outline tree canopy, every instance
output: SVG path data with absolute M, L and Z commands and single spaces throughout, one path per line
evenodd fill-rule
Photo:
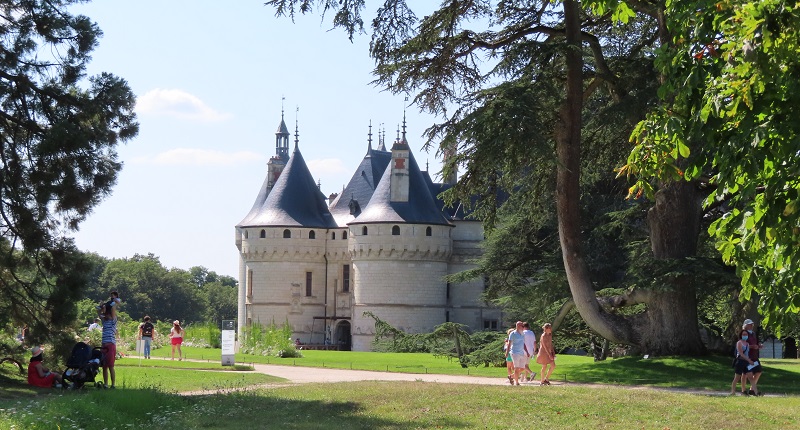
M 134 112 L 135 98 L 125 80 L 108 73 L 87 77 L 86 66 L 102 32 L 87 16 L 70 14 L 68 7 L 79 0 L 26 0 L 22 1 L 0 1 L 0 179 L 0 307 L 5 318 L 40 326 L 43 332 L 47 326 L 68 324 L 74 315 L 74 307 L 66 305 L 75 301 L 86 282 L 89 264 L 75 248 L 69 236 L 100 201 L 110 193 L 122 165 L 117 158 L 117 145 L 134 137 L 139 132 Z
M 428 142 L 449 156 L 445 166 L 445 177 L 460 165 L 467 170 L 447 197 L 467 201 L 477 194 L 476 214 L 491 228 L 497 224 L 497 194 L 523 190 L 552 191 L 564 269 L 575 306 L 591 328 L 612 341 L 640 346 L 646 352 L 658 354 L 695 354 L 703 351 L 697 331 L 697 271 L 705 268 L 696 263 L 703 224 L 722 215 L 710 230 L 729 241 L 718 246 L 726 259 L 745 266 L 744 255 L 729 249 L 750 237 L 748 227 L 759 217 L 755 210 L 750 224 L 730 220 L 743 210 L 729 205 L 713 213 L 700 204 L 711 192 L 701 172 L 723 153 L 703 142 L 712 140 L 719 144 L 719 132 L 702 135 L 703 128 L 697 125 L 691 138 L 676 137 L 684 132 L 688 105 L 698 119 L 713 117 L 709 112 L 735 102 L 745 106 L 751 99 L 744 95 L 739 103 L 729 95 L 738 88 L 763 85 L 744 77 L 738 87 L 729 81 L 718 86 L 716 98 L 697 91 L 707 72 L 722 75 L 723 67 L 742 67 L 735 57 L 717 55 L 725 41 L 711 42 L 718 37 L 724 37 L 716 11 L 731 9 L 734 2 L 652 2 L 608 0 L 572 1 L 445 1 L 420 19 L 406 0 L 383 1 L 371 22 L 370 54 L 375 61 L 375 83 L 393 92 L 414 94 L 414 101 L 423 109 L 443 116 L 446 120 L 428 129 Z M 616 145 L 624 145 L 634 126 L 650 110 L 657 113 L 636 129 L 644 136 L 621 172 L 643 174 L 633 194 L 640 188 L 655 200 L 645 215 L 652 258 L 661 261 L 653 275 L 662 282 L 633 283 L 626 292 L 610 299 L 599 299 L 585 255 L 585 224 L 581 221 L 582 179 L 590 153 L 585 124 L 603 110 L 631 108 L 628 117 L 598 128 L 601 134 L 617 134 Z M 344 29 L 350 38 L 364 30 L 364 2 L 341 2 L 326 0 L 270 0 L 278 15 L 316 12 L 333 15 L 332 26 Z M 727 108 L 720 111 L 729 124 L 757 129 L 757 121 L 737 123 Z M 694 161 L 683 160 L 694 150 L 707 160 L 686 174 Z M 622 316 L 619 306 L 644 305 L 642 313 Z M 792 14 L 796 13 L 783 2 L 773 1 L 774 8 Z M 793 214 L 788 194 L 780 211 Z M 781 162 L 774 160 L 764 168 L 776 170 Z M 658 93 L 666 103 L 655 101 L 657 85 L 663 84 Z M 731 167 L 732 178 L 739 178 L 738 167 Z M 745 37 L 735 44 L 748 50 Z M 549 176 L 538 166 L 553 166 Z M 765 228 L 763 237 L 778 233 Z M 610 161 L 609 170 L 620 164 Z M 730 185 L 724 195 L 730 197 Z
M 666 78 L 660 92 L 666 101 L 638 126 L 635 136 L 636 146 L 623 172 L 641 175 L 631 193 L 652 193 L 652 179 L 703 181 L 710 192 L 704 206 L 723 215 L 709 229 L 723 258 L 735 266 L 741 279 L 743 298 L 757 295 L 764 321 L 779 333 L 782 326 L 790 326 L 800 310 L 800 158 L 800 122 L 797 117 L 800 100 L 800 10 L 794 2 L 775 0 L 754 1 L 725 0 L 713 1 L 669 2 L 665 13 L 672 37 L 671 43 L 660 52 L 658 65 Z

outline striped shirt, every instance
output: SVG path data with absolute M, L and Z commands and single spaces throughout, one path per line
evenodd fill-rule
M 117 323 L 117 319 L 103 319 L 102 323 L 103 327 L 102 332 L 102 343 L 111 343 L 116 344 Z

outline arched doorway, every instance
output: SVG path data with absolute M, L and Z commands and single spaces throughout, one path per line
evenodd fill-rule
M 346 351 L 351 351 L 351 325 L 349 321 L 340 321 L 336 327 L 334 340 L 339 350 Z

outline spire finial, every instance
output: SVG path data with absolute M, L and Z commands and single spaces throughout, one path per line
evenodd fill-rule
M 429 159 L 426 159 L 426 171 L 429 171 Z
M 402 142 L 407 142 L 406 137 L 406 107 L 404 103 L 403 117 L 402 128 Z M 406 96 L 404 101 L 408 103 L 408 96 Z
M 368 150 L 371 151 L 372 149 L 372 129 L 371 118 L 369 122 L 368 142 Z
M 297 149 L 299 141 L 299 119 L 298 121 L 299 113 L 299 106 L 300 105 L 296 106 L 296 119 L 295 138 L 295 149 Z
M 284 109 L 285 95 L 282 95 L 281 102 L 281 114 L 282 122 L 284 119 Z
M 396 141 L 400 142 L 400 128 L 399 123 L 396 130 L 397 135 L 396 137 Z

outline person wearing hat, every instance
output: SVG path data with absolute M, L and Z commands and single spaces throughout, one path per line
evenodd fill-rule
M 752 373 L 752 377 L 750 379 L 750 388 L 747 394 L 754 395 L 759 395 L 763 394 L 757 389 L 758 381 L 762 372 L 762 367 L 759 360 L 759 351 L 762 346 L 754 329 L 754 321 L 748 318 L 743 322 L 742 329 L 748 331 L 748 337 L 747 341 L 749 346 L 748 353 L 750 360 L 754 362 L 755 366 L 751 369 Z
M 172 347 L 172 360 L 174 360 L 175 351 L 177 346 L 177 348 L 180 362 L 182 359 L 181 345 L 183 340 L 184 331 L 180 325 L 179 319 L 173 322 L 173 327 L 171 328 L 169 338 L 170 336 Z
M 60 373 L 52 371 L 43 365 L 43 352 L 44 348 L 40 346 L 34 346 L 31 351 L 32 355 L 28 368 L 28 384 L 39 387 L 49 388 L 54 386 L 57 388 L 61 388 L 62 378 Z

